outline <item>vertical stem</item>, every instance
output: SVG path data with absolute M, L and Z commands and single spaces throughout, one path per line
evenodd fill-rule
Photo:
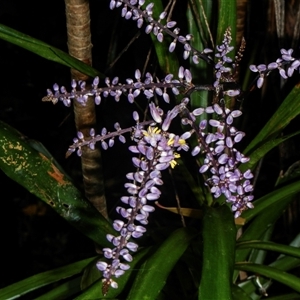
M 66 10 L 66 15 L 68 39 L 68 47 L 70 55 L 90 65 L 92 64 L 92 59 L 91 48 L 92 50 L 90 27 L 90 21 L 89 0 L 65 0 Z M 82 150 L 81 160 L 85 194 L 88 199 L 105 218 L 108 218 L 104 188 L 101 157 L 101 153 L 99 148 L 92 150 L 85 146 Z M 85 136 L 89 136 L 89 132 L 90 128 L 94 128 L 96 124 L 96 116 L 94 100 L 91 96 L 87 102 L 86 106 L 83 106 L 76 101 L 74 101 L 74 106 L 75 120 L 77 131 L 81 131 Z M 79 72 L 78 70 L 71 69 L 72 78 L 76 80 L 87 80 L 88 76 Z

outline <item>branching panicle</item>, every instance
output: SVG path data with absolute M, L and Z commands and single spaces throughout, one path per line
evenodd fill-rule
M 181 103 L 165 114 L 162 109 L 151 102 L 149 108 L 153 121 L 147 130 L 141 129 L 135 132 L 134 137 L 137 144 L 129 147 L 129 151 L 137 155 L 132 159 L 133 165 L 137 168 L 136 172 L 128 173 L 126 178 L 131 181 L 125 184 L 128 194 L 120 199 L 129 208 L 117 207 L 117 212 L 126 220 L 115 220 L 113 226 L 121 234 L 117 236 L 108 235 L 108 240 L 115 246 L 111 249 L 107 248 L 103 249 L 105 258 L 110 259 L 111 263 L 100 261 L 97 265 L 98 269 L 103 272 L 105 291 L 109 286 L 116 288 L 117 284 L 113 277 L 117 278 L 125 272 L 123 264 L 120 258 L 130 263 L 132 257 L 130 253 L 137 250 L 137 244 L 130 242 L 130 238 L 140 238 L 147 229 L 139 224 L 146 225 L 149 213 L 154 211 L 154 207 L 148 204 L 148 201 L 158 200 L 161 193 L 158 187 L 163 184 L 161 177 L 161 171 L 176 166 L 176 159 L 181 155 L 177 152 L 190 150 L 187 140 L 195 133 L 200 144 L 191 150 L 191 154 L 194 156 L 200 153 L 205 154 L 204 164 L 199 169 L 200 173 L 210 172 L 206 182 L 215 198 L 224 195 L 227 202 L 231 204 L 232 210 L 237 218 L 245 209 L 253 207 L 252 203 L 253 197 L 251 193 L 253 189 L 250 180 L 253 176 L 250 169 L 243 173 L 238 169 L 239 164 L 246 163 L 249 159 L 235 149 L 234 145 L 242 140 L 244 133 L 232 126 L 233 120 L 241 115 L 240 110 L 231 111 L 217 104 L 204 108 L 198 108 L 190 112 L 187 106 L 189 101 L 186 97 Z M 192 129 L 179 136 L 168 131 L 171 121 L 175 118 L 181 113 L 184 125 L 190 125 Z M 217 119 L 204 120 L 198 124 L 195 118 L 205 112 L 218 115 Z M 209 125 L 218 131 L 205 133 L 205 129 Z M 134 113 L 136 120 L 138 113 Z
M 126 19 L 131 19 L 137 22 L 137 27 L 141 28 L 145 20 L 148 24 L 145 29 L 145 33 L 148 34 L 153 33 L 157 38 L 158 42 L 163 42 L 163 38 L 165 34 L 173 38 L 173 40 L 169 46 L 169 52 L 173 52 L 176 48 L 177 42 L 183 44 L 184 48 L 183 57 L 184 59 L 188 59 L 192 55 L 193 60 L 195 64 L 199 64 L 199 58 L 205 60 L 208 64 L 213 64 L 213 60 L 208 54 L 214 51 L 210 49 L 205 49 L 201 52 L 199 51 L 190 44 L 192 37 L 191 33 L 184 36 L 179 35 L 180 29 L 176 26 L 177 22 L 169 20 L 163 23 L 167 16 L 167 12 L 161 13 L 158 20 L 153 19 L 153 8 L 154 4 L 152 2 L 144 7 L 145 1 L 143 0 L 138 1 L 134 0 L 110 0 L 110 8 L 113 9 L 119 7 L 123 7 L 120 15 Z
M 239 217 L 243 211 L 249 208 L 254 208 L 251 202 L 254 198 L 251 194 L 253 187 L 250 181 L 254 176 L 249 169 L 243 173 L 237 168 L 240 164 L 248 162 L 249 158 L 246 157 L 233 146 L 242 140 L 245 134 L 244 132 L 238 130 L 232 125 L 234 118 L 241 116 L 242 112 L 238 110 L 231 111 L 227 108 L 223 108 L 218 104 L 204 108 L 200 108 L 196 109 L 191 113 L 186 110 L 185 115 L 184 124 L 190 124 L 194 130 L 198 138 L 199 143 L 192 151 L 193 157 L 200 153 L 205 154 L 204 164 L 200 167 L 199 172 L 204 173 L 210 171 L 210 175 L 206 182 L 209 187 L 211 192 L 216 199 L 222 195 L 226 196 L 226 202 L 230 203 L 233 212 L 235 212 L 235 218 Z M 200 115 L 205 112 L 217 116 L 217 118 L 212 118 L 208 120 L 202 120 L 199 125 L 195 124 L 195 117 Z M 217 130 L 214 132 L 206 132 L 208 125 Z
M 261 88 L 264 82 L 266 76 L 268 76 L 270 72 L 277 69 L 280 75 L 283 79 L 287 79 L 293 75 L 294 71 L 296 71 L 300 72 L 300 60 L 299 58 L 297 59 L 292 56 L 293 50 L 294 49 L 281 49 L 281 57 L 279 58 L 274 62 L 272 62 L 267 65 L 263 64 L 255 65 L 250 65 L 249 67 L 251 71 L 259 74 L 258 78 L 256 80 L 256 84 L 258 88 Z
M 76 137 L 73 140 L 73 144 L 69 148 L 66 154 L 66 158 L 76 151 L 77 155 L 81 157 L 81 147 L 87 146 L 94 149 L 96 143 L 99 142 L 101 143 L 102 149 L 106 150 L 109 148 L 114 146 L 115 137 L 119 137 L 118 138 L 120 142 L 125 143 L 126 141 L 124 134 L 129 133 L 134 137 L 136 133 L 140 131 L 143 127 L 149 125 L 154 121 L 146 121 L 139 123 L 137 122 L 135 126 L 129 128 L 123 129 L 119 128 L 115 131 L 111 132 L 107 132 L 106 128 L 101 129 L 101 134 L 95 134 L 95 130 L 92 128 L 90 131 L 90 137 L 84 137 L 82 133 L 78 132 Z
M 184 91 L 192 88 L 191 83 L 191 76 L 189 71 L 185 69 L 185 72 L 181 66 L 179 72 L 183 76 L 179 76 L 179 80 L 174 78 L 174 74 L 169 74 L 162 80 L 154 79 L 150 73 L 146 73 L 144 81 L 141 80 L 141 74 L 139 70 L 136 70 L 135 75 L 135 80 L 128 78 L 125 84 L 119 83 L 118 77 L 115 77 L 111 82 L 109 78 L 105 78 L 106 87 L 98 87 L 100 81 L 98 77 L 93 80 L 92 89 L 86 89 L 86 83 L 82 81 L 77 83 L 73 81 L 71 82 L 72 92 L 67 92 L 66 88 L 63 86 L 59 88 L 58 84 L 54 84 L 53 91 L 49 89 L 47 91 L 47 96 L 43 97 L 43 101 L 52 101 L 55 105 L 58 101 L 62 101 L 65 106 L 70 106 L 73 99 L 85 106 L 88 96 L 93 96 L 95 100 L 95 104 L 98 105 L 101 103 L 101 97 L 113 97 L 117 103 L 122 95 L 127 95 L 128 102 L 132 104 L 139 95 L 143 95 L 148 99 L 150 99 L 156 95 L 164 98 L 165 102 L 169 102 L 169 96 L 166 90 L 170 89 L 174 95 L 179 95 L 179 89 Z
M 179 35 L 180 30 L 176 26 L 176 22 L 169 20 L 167 12 L 162 12 L 156 21 L 153 17 L 153 3 L 146 5 L 144 0 L 110 0 L 110 9 L 120 8 L 122 17 L 136 21 L 139 29 L 145 26 L 145 32 L 154 34 L 159 42 L 163 42 L 165 34 L 173 38 L 168 51 L 173 52 L 178 42 L 183 45 L 184 60 L 192 56 L 192 61 L 197 64 L 201 58 L 213 66 L 214 83 L 198 86 L 193 83 L 191 72 L 183 67 L 179 67 L 177 80 L 172 73 L 159 80 L 147 72 L 144 79 L 137 69 L 133 78 L 126 79 L 126 83 L 120 83 L 118 76 L 112 79 L 106 78 L 103 85 L 97 76 L 89 86 L 84 82 L 71 82 L 71 92 L 67 91 L 65 87 L 53 86 L 53 90 L 48 90 L 44 101 L 61 102 L 70 107 L 73 99 L 85 106 L 88 96 L 93 96 L 96 104 L 100 105 L 102 97 L 112 97 L 118 102 L 123 95 L 131 103 L 135 102 L 140 95 L 148 100 L 149 115 L 148 119 L 141 121 L 137 112 L 133 112 L 134 126 L 122 129 L 120 123 L 115 123 L 114 130 L 110 132 L 104 127 L 98 135 L 92 128 L 88 137 L 79 131 L 66 155 L 76 152 L 80 157 L 83 147 L 95 148 L 95 144 L 99 141 L 104 150 L 114 146 L 116 138 L 124 144 L 126 135 L 130 134 L 133 144 L 128 149 L 133 155 L 132 162 L 136 170 L 127 174 L 127 181 L 124 186 L 128 193 L 120 199 L 126 207 L 119 206 L 115 208 L 121 217 L 113 222 L 114 229 L 119 233 L 115 236 L 108 233 L 107 238 L 113 247 L 103 249 L 104 259 L 96 264 L 103 275 L 103 294 L 107 293 L 109 287 L 118 288 L 116 280 L 128 269 L 133 258 L 132 253 L 138 251 L 138 245 L 131 240 L 141 237 L 146 231 L 149 214 L 155 210 L 152 203 L 160 198 L 161 192 L 159 187 L 163 184 L 161 172 L 170 167 L 175 167 L 181 151 L 190 152 L 192 156 L 202 155 L 204 159 L 203 163 L 199 168 L 199 173 L 204 175 L 206 185 L 216 200 L 222 195 L 231 208 L 236 219 L 245 209 L 252 208 L 253 188 L 251 181 L 253 175 L 250 169 L 243 172 L 239 169 L 240 165 L 250 160 L 234 147 L 242 140 L 245 134 L 233 126 L 234 120 L 243 114 L 240 110 L 231 110 L 225 106 L 225 97 L 237 97 L 241 92 L 236 83 L 236 67 L 242 55 L 243 45 L 234 63 L 230 56 L 233 49 L 231 45 L 231 32 L 229 27 L 226 31 L 221 45 L 216 46 L 214 57 L 210 56 L 213 50 L 205 49 L 201 52 L 191 46 L 192 35 Z M 260 73 L 256 86 L 261 87 L 264 78 L 272 69 L 278 69 L 282 77 L 291 76 L 294 70 L 299 68 L 300 62 L 292 57 L 292 50 L 282 50 L 282 58 L 268 65 L 250 66 L 251 71 Z M 201 89 L 213 91 L 216 99 L 211 106 L 189 109 L 189 97 L 191 93 Z M 165 111 L 159 106 L 159 99 L 169 104 L 171 96 L 181 94 L 185 97 L 180 103 Z M 175 118 L 180 118 L 183 125 L 188 125 L 189 129 L 181 134 L 177 134 L 171 131 L 171 124 Z M 187 141 L 193 136 L 199 143 L 191 149 Z M 210 117 L 199 120 L 198 116 L 205 114 Z M 284 67 L 288 66 L 287 75 Z
M 159 199 L 161 193 L 158 187 L 163 184 L 161 177 L 161 172 L 170 166 L 173 167 L 176 165 L 176 159 L 180 155 L 176 152 L 182 149 L 186 151 L 189 149 L 186 143 L 186 139 L 190 137 L 190 134 L 184 134 L 180 136 L 160 129 L 155 124 L 148 126 L 147 130 L 139 128 L 140 130 L 134 132 L 134 138 L 136 145 L 129 147 L 129 151 L 135 154 L 132 160 L 133 164 L 138 170 L 126 175 L 129 182 L 124 185 L 127 190 L 128 195 L 121 197 L 121 201 L 129 208 L 117 207 L 116 210 L 121 216 L 123 220 L 115 220 L 113 224 L 114 229 L 119 232 L 118 236 L 107 235 L 107 239 L 113 244 L 113 249 L 107 248 L 103 248 L 104 257 L 111 260 L 111 264 L 100 260 L 97 264 L 98 269 L 103 272 L 103 280 L 104 294 L 109 285 L 117 289 L 117 284 L 113 278 L 121 276 L 130 266 L 122 262 L 121 258 L 127 262 L 132 260 L 131 252 L 136 252 L 138 248 L 138 244 L 131 242 L 131 238 L 139 238 L 146 232 L 146 228 L 142 225 L 147 225 L 149 213 L 154 211 L 155 209 L 151 202 Z M 157 108 L 151 102 L 150 107 L 152 115 L 156 115 Z M 160 123 L 164 120 L 159 119 Z M 134 116 L 137 117 L 137 112 Z

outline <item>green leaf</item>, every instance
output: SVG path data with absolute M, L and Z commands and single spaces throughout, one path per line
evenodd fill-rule
M 279 296 L 272 297 L 268 297 L 268 300 L 299 300 L 300 298 L 300 294 L 298 293 L 292 293 L 288 294 L 284 294 Z
M 300 161 L 296 161 L 289 167 L 285 173 L 281 173 L 278 177 L 278 178 L 275 184 L 275 187 L 281 186 L 290 182 L 294 181 L 299 180 L 300 176 Z
M 273 262 L 269 264 L 270 266 L 275 267 L 282 270 L 287 271 L 300 266 L 300 259 L 294 257 L 288 256 L 284 256 L 286 257 L 279 258 L 277 259 Z
M 203 0 L 199 1 L 193 0 L 189 0 L 188 3 L 187 13 L 188 25 L 188 32 L 193 35 L 192 45 L 198 50 L 201 51 L 209 45 L 212 47 L 214 42 L 212 36 L 210 27 L 212 18 L 213 8 L 213 4 L 211 0 Z M 201 60 L 200 63 L 201 66 Z
M 286 271 L 299 266 L 300 264 L 300 259 L 290 256 L 286 256 L 283 254 L 281 254 L 276 260 L 269 265 L 269 266 L 273 267 Z M 288 246 L 300 248 L 300 234 L 298 234 Z
M 4 25 L 0 23 L 0 38 L 18 46 L 28 50 L 46 59 L 62 64 L 66 66 L 77 70 L 83 73 L 92 77 L 98 76 L 104 78 L 105 76 L 95 69 L 81 61 L 58 49 L 48 44 Z
M 102 279 L 101 281 L 100 279 L 95 282 L 87 289 L 80 294 L 80 295 L 73 299 L 79 300 L 80 298 L 80 300 L 101 299 L 111 299 L 113 298 L 106 296 L 105 298 L 102 294 Z M 115 290 L 113 291 L 117 291 L 119 290 Z M 112 290 L 111 288 L 110 290 Z
M 282 214 L 291 201 L 293 201 L 293 197 L 289 197 L 281 198 L 277 201 L 270 205 L 266 206 L 254 220 L 249 225 L 238 240 L 239 242 L 244 241 L 261 239 L 264 233 L 268 230 L 270 226 L 274 225 L 277 220 Z M 245 261 L 249 255 L 252 249 L 237 249 L 236 254 L 236 262 Z M 233 278 L 234 283 L 238 276 L 238 272 L 235 270 Z
M 72 276 L 82 272 L 85 267 L 88 263 L 94 259 L 93 257 L 74 263 L 49 271 L 45 272 L 35 275 L 13 284 L 4 288 L 0 289 L 0 300 L 15 299 L 39 288 Z
M 287 206 L 293 199 L 292 197 L 286 197 L 285 199 L 281 199 L 281 201 L 275 202 L 271 205 L 268 205 L 251 223 L 246 229 L 242 235 L 239 239 L 239 241 L 258 240 L 270 226 L 276 222 L 276 221 L 281 215 Z M 243 256 L 237 261 L 241 261 L 247 258 Z M 249 253 L 249 251 L 241 250 L 236 253 L 245 252 Z
M 218 21 L 217 34 L 216 45 L 220 45 L 222 43 L 224 36 L 225 31 L 229 28 L 231 29 L 231 33 L 232 39 L 231 45 L 235 48 L 236 38 L 236 22 L 237 18 L 236 13 L 236 0 L 228 0 L 224 1 L 218 1 L 219 4 L 218 9 Z M 233 51 L 228 55 L 232 58 L 234 58 L 234 51 Z
M 151 254 L 152 248 L 150 247 L 142 250 L 135 254 L 132 262 L 128 263 L 130 265 L 130 269 L 126 271 L 124 275 L 123 275 L 118 278 L 114 279 L 118 285 L 118 289 L 110 288 L 106 296 L 102 296 L 102 279 L 94 281 L 97 277 L 96 270 L 95 271 L 96 266 L 92 261 L 86 270 L 85 268 L 85 273 L 82 279 L 81 285 L 84 290 L 80 295 L 75 298 L 77 300 L 103 299 L 112 299 L 118 296 L 127 286 L 131 286 L 131 281 L 133 276 L 134 278 L 140 267 L 143 262 L 144 262 L 145 258 Z M 91 273 L 89 269 L 94 265 L 94 269 Z M 101 273 L 98 271 L 99 275 Z M 99 260 L 99 257 L 96 259 Z
M 277 136 L 300 112 L 300 85 L 296 85 L 293 89 L 285 99 L 277 110 L 271 118 L 259 133 L 252 141 L 245 150 L 244 154 L 248 155 L 256 149 L 264 144 L 268 141 Z
M 201 1 L 189 0 L 189 4 L 187 8 L 188 31 L 193 37 L 191 44 L 194 48 L 200 51 L 204 50 L 208 45 L 210 38 L 210 30 L 209 26 L 211 17 L 212 9 L 212 5 L 211 1 Z M 190 58 L 191 63 L 190 66 L 190 70 L 192 74 L 193 80 L 194 83 L 199 84 L 207 83 L 212 81 L 211 74 L 212 76 L 212 67 L 205 61 L 200 59 L 199 63 L 197 65 L 192 62 L 192 58 Z M 209 95 L 208 91 L 198 91 L 190 94 L 190 101 L 192 109 L 200 107 L 207 107 L 209 102 L 208 102 L 211 95 Z M 202 114 L 204 115 L 196 118 L 200 120 L 206 117 L 206 114 Z
M 234 267 L 238 270 L 252 272 L 272 279 L 282 283 L 298 292 L 300 292 L 300 278 L 290 274 L 278 269 L 268 266 L 242 262 L 244 263 L 236 263 Z
M 234 260 L 236 234 L 236 230 L 231 210 L 228 206 L 224 205 L 216 209 L 208 207 L 203 219 L 203 263 L 201 280 L 199 290 L 199 299 L 231 299 L 232 295 L 231 290 Z
M 250 209 L 242 213 L 242 217 L 248 222 L 255 217 L 260 214 L 265 210 L 269 210 L 267 209 L 272 205 L 278 203 L 280 206 L 280 202 L 281 202 L 285 199 L 289 198 L 289 199 L 295 195 L 300 192 L 300 182 L 295 182 L 280 188 L 260 198 L 253 202 L 254 206 L 254 209 Z
M 300 131 L 298 131 L 294 133 L 286 136 L 276 138 L 266 142 L 262 145 L 255 149 L 249 156 L 250 159 L 248 163 L 240 165 L 240 171 L 244 171 L 248 169 L 253 169 L 253 167 L 259 162 L 260 158 L 261 160 L 269 151 L 285 141 L 299 134 L 300 134 Z
M 79 292 L 81 291 L 80 286 L 81 276 L 79 276 L 66 282 L 54 288 L 48 292 L 34 299 L 36 300 L 40 300 L 59 299 L 65 299 L 69 298 Z
M 85 269 L 81 280 L 81 284 L 80 285 L 82 290 L 84 290 L 90 286 L 95 282 L 100 279 L 102 275 L 100 271 L 98 269 L 96 265 L 96 264 L 99 259 L 99 257 L 97 257 L 92 261 L 91 261 L 87 267 Z
M 271 280 L 264 277 L 258 276 L 249 276 L 246 280 L 241 282 L 238 286 L 248 295 L 250 296 L 250 299 L 255 300 L 259 300 L 262 298 L 262 294 L 267 293 L 268 290 L 272 284 Z
M 141 267 L 136 277 L 127 300 L 150 300 L 157 299 L 159 293 L 165 284 L 168 276 L 176 263 L 188 247 L 191 240 L 195 235 L 195 232 L 186 228 L 181 228 L 172 233 L 162 244 L 158 249 Z
M 232 299 L 235 300 L 252 300 L 252 298 L 240 287 L 234 284 L 232 286 Z
M 52 158 L 46 156 L 33 148 L 23 135 L 5 123 L 0 122 L 0 167 L 6 175 L 23 186 L 29 191 L 48 204 L 62 217 L 84 234 L 100 245 L 105 246 L 111 245 L 106 238 L 107 233 L 115 233 L 110 224 L 92 205 L 89 201 L 85 199 L 77 188 L 73 184 L 68 175 L 62 172 L 62 168 L 58 168 L 58 163 Z
M 289 245 L 295 247 L 300 247 L 300 233 L 297 234 L 297 235 L 292 241 Z
M 241 249 L 250 248 L 266 250 L 278 252 L 282 254 L 289 255 L 295 257 L 300 258 L 300 248 L 275 243 L 271 242 L 253 241 L 243 241 L 245 242 L 241 242 L 237 243 L 237 249 Z
M 280 255 L 275 261 L 268 265 L 272 267 L 279 269 L 283 271 L 287 271 L 299 266 L 300 264 L 300 259 L 290 256 Z M 239 284 L 245 292 L 249 295 L 253 293 L 257 290 L 257 285 L 254 280 L 250 279 Z M 293 247 L 300 247 L 300 235 L 299 233 L 289 245 Z M 268 286 L 269 284 L 269 280 L 260 277 L 260 281 L 263 286 Z
M 254 248 L 255 249 L 252 249 L 251 253 L 249 256 L 248 261 L 253 263 L 262 264 L 264 263 L 265 258 L 267 254 L 267 251 L 262 250 Z M 261 237 L 260 240 L 261 242 L 266 241 L 267 243 L 271 239 L 274 229 L 275 226 L 273 225 L 268 228 Z

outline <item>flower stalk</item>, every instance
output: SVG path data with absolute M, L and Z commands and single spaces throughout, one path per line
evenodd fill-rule
M 88 132 L 79 130 L 67 152 L 67 156 L 74 152 L 83 157 L 86 148 L 93 152 L 98 142 L 104 150 L 113 147 L 117 138 L 125 144 L 125 135 L 130 133 L 133 144 L 127 149 L 134 155 L 132 162 L 136 170 L 125 175 L 128 181 L 124 186 L 128 192 L 120 199 L 124 206 L 118 206 L 116 210 L 120 218 L 113 221 L 113 228 L 119 233 L 116 235 L 108 234 L 107 239 L 113 247 L 103 249 L 104 258 L 97 262 L 97 268 L 103 273 L 103 295 L 107 294 L 109 287 L 118 288 L 117 278 L 124 274 L 133 258 L 132 254 L 138 250 L 138 244 L 134 241 L 146 234 L 149 214 L 155 210 L 152 203 L 161 197 L 160 187 L 163 183 L 162 178 L 162 171 L 176 166 L 181 151 L 190 152 L 192 156 L 200 155 L 204 158 L 198 172 L 205 177 L 205 184 L 215 199 L 224 196 L 224 202 L 230 206 L 235 218 L 239 217 L 245 209 L 253 208 L 253 186 L 251 182 L 253 175 L 250 169 L 243 172 L 238 169 L 240 165 L 249 161 L 236 147 L 246 134 L 234 127 L 234 120 L 243 114 L 240 110 L 226 108 L 225 97 L 231 98 L 240 96 L 241 92 L 236 79 L 237 64 L 241 58 L 244 44 L 235 61 L 229 57 L 234 49 L 231 45 L 232 38 L 230 28 L 226 30 L 222 43 L 214 50 L 206 48 L 201 52 L 191 46 L 192 35 L 180 35 L 180 29 L 176 27 L 176 22 L 169 19 L 165 11 L 161 13 L 158 20 L 154 20 L 152 15 L 153 3 L 146 5 L 144 0 L 110 0 L 110 9 L 120 8 L 122 17 L 136 21 L 138 29 L 144 26 L 146 34 L 153 33 L 159 42 L 163 42 L 165 34 L 173 38 L 169 46 L 169 53 L 174 51 L 178 43 L 183 45 L 183 58 L 188 59 L 191 55 L 193 63 L 198 64 L 200 58 L 211 65 L 214 78 L 212 83 L 198 85 L 194 84 L 190 70 L 180 66 L 176 79 L 174 74 L 168 74 L 161 81 L 148 72 L 143 79 L 140 70 L 135 70 L 134 79 L 128 78 L 125 83 L 121 83 L 118 77 L 104 79 L 105 86 L 102 86 L 98 77 L 94 78 L 89 88 L 84 80 L 70 82 L 72 89 L 69 93 L 65 87 L 53 86 L 53 91 L 49 89 L 44 100 L 55 102 L 62 101 L 67 107 L 75 100 L 76 105 L 87 106 L 89 99 L 93 99 L 94 104 L 100 105 L 103 98 L 113 97 L 118 103 L 123 95 L 131 104 L 141 98 L 146 98 L 150 114 L 147 119 L 140 121 L 138 113 L 133 111 L 134 126 L 123 129 L 117 121 L 114 126 L 114 131 L 110 132 L 104 127 L 98 135 L 91 125 Z M 207 90 L 215 93 L 212 105 L 205 107 L 197 107 L 190 111 L 189 98 L 192 93 L 199 90 Z M 284 51 L 281 61 L 267 67 L 251 66 L 251 71 L 260 72 L 260 79 L 272 68 L 281 70 L 282 64 L 291 62 L 294 69 L 300 67 L 291 56 L 291 51 Z M 166 112 L 159 106 L 160 100 L 168 104 L 179 94 L 184 94 L 184 99 Z M 178 135 L 172 131 L 172 122 L 179 118 L 186 131 Z M 190 148 L 188 141 L 194 135 L 197 145 Z M 293 74 L 289 68 L 288 74 Z M 200 122 L 198 116 L 203 116 Z

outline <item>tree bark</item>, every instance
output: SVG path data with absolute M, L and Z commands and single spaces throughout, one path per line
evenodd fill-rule
M 89 65 L 92 65 L 92 55 L 91 51 L 92 47 L 91 40 L 89 0 L 65 0 L 68 41 L 69 54 L 74 57 L 84 62 Z M 103 169 L 102 171 L 101 153 L 98 146 L 94 151 L 85 146 L 82 151 L 81 161 L 85 194 L 88 199 L 105 218 L 108 218 L 105 195 L 104 194 Z M 83 106 L 75 100 L 73 104 L 75 116 L 75 120 L 77 131 L 81 131 L 85 136 L 89 136 L 89 132 L 91 128 L 95 128 L 96 124 L 96 117 L 95 106 L 93 97 L 89 97 L 86 106 Z M 86 81 L 88 76 L 74 69 L 71 69 L 71 75 L 73 79 Z

